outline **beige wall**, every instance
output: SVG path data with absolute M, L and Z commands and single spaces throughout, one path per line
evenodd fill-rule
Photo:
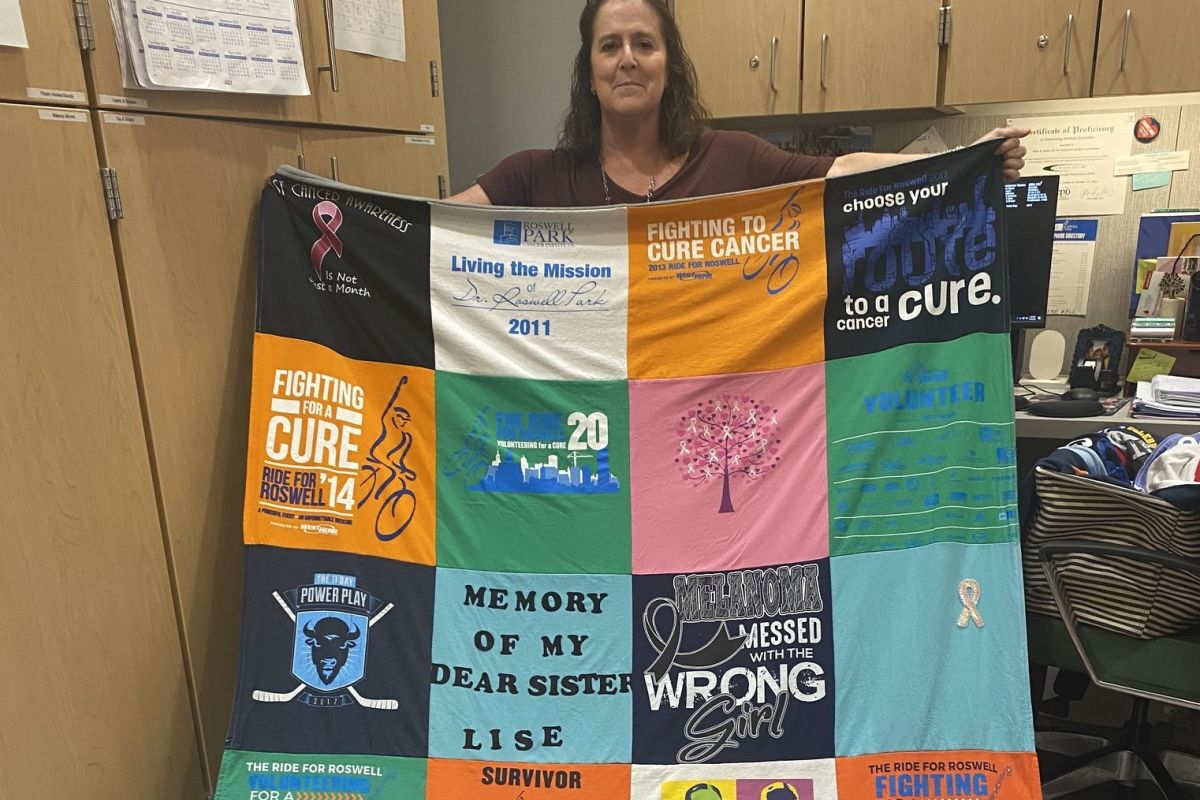
M 451 191 L 459 192 L 506 156 L 521 149 L 553 147 L 568 98 L 571 71 L 578 44 L 578 15 L 584 3 L 540 0 L 439 0 Z

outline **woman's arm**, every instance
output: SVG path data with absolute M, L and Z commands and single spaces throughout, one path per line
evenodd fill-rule
M 482 188 L 476 183 L 459 193 L 445 199 L 451 202 L 479 205 L 492 205 L 491 200 Z
M 923 154 L 919 155 L 858 152 L 847 154 L 836 158 L 826 177 L 836 177 L 911 162 L 928 156 Z M 995 153 L 1003 157 L 1002 167 L 1005 180 L 1010 181 L 1016 180 L 1025 164 L 1024 157 L 1027 149 L 1020 144 L 1020 139 L 1029 134 L 1029 129 L 1011 127 L 994 129 L 980 137 L 975 143 L 998 138 L 1003 138 Z
M 863 152 L 854 152 L 837 157 L 826 176 L 830 178 L 853 174 L 915 161 L 925 158 L 927 154 L 898 154 Z

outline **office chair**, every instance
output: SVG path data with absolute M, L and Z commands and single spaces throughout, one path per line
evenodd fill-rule
M 1083 737 L 1082 742 L 1092 745 L 1066 759 L 1062 768 L 1043 775 L 1044 799 L 1157 798 L 1188 800 L 1200 797 L 1200 785 L 1182 780 L 1188 770 L 1193 781 L 1200 768 L 1187 754 L 1171 753 L 1163 756 L 1154 751 L 1151 741 L 1152 728 L 1147 721 L 1150 700 L 1200 711 L 1200 626 L 1181 633 L 1144 640 L 1080 622 L 1072 602 L 1071 587 L 1079 591 L 1079 571 L 1064 572 L 1064 563 L 1069 557 L 1087 556 L 1110 570 L 1130 561 L 1156 569 L 1160 577 L 1164 571 L 1182 572 L 1200 582 L 1200 561 L 1160 551 L 1078 539 L 1062 539 L 1042 544 L 1037 553 L 1061 620 L 1038 614 L 1029 614 L 1031 660 L 1069 669 L 1082 667 L 1097 686 L 1133 696 L 1131 714 L 1123 729 L 1104 737 Z M 1063 632 L 1075 652 L 1065 645 Z M 1200 756 L 1200 742 L 1194 742 L 1195 749 Z M 1175 767 L 1175 776 L 1166 764 Z

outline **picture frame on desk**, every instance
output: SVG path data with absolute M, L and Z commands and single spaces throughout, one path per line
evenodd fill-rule
M 1117 391 L 1119 370 L 1126 339 L 1125 333 L 1102 324 L 1081 330 L 1078 334 L 1071 362 L 1071 387 L 1086 385 L 1081 381 L 1077 384 L 1077 377 L 1088 371 L 1093 377 L 1094 387 L 1100 394 L 1112 394 Z M 1088 369 L 1080 370 L 1089 364 L 1095 365 Z

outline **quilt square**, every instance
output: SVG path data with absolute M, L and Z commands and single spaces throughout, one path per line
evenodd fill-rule
M 629 207 L 629 377 L 638 379 L 697 376 L 781 369 L 820 362 L 824 359 L 823 335 L 820 330 L 827 288 L 821 263 L 825 246 L 822 210 L 823 183 L 813 182 L 703 199 Z
M 430 716 L 430 752 L 433 757 L 475 759 L 487 756 L 508 761 L 602 763 L 629 762 L 632 706 L 630 674 L 631 647 L 628 623 L 631 613 L 630 576 L 510 574 L 438 568 Z
M 936 751 L 932 752 L 898 752 L 836 759 L 838 784 L 844 798 L 953 798 L 997 800 L 1040 797 L 1042 793 L 1036 754 L 1030 753 L 1011 753 L 980 751 Z
M 833 754 L 834 710 L 834 635 L 828 559 L 736 571 L 634 576 L 634 762 L 644 764 L 692 764 L 828 758 Z
M 625 210 L 621 208 L 553 211 L 440 204 L 433 206 L 434 227 L 430 253 L 433 320 L 439 369 L 475 374 L 556 379 L 620 379 L 626 377 L 626 322 L 628 277 Z
M 948 543 L 907 550 L 832 558 L 835 660 L 838 666 L 836 745 L 839 757 L 895 751 L 970 749 L 1001 751 L 1033 751 L 1027 667 L 1023 590 L 1018 575 L 1020 556 L 1018 544 L 968 545 Z M 999 658 L 1011 666 L 1001 671 L 994 668 Z
M 1016 541 L 1018 534 L 1015 475 L 1016 458 L 1011 391 L 1006 375 L 997 370 L 979 371 L 976 359 L 1003 359 L 1009 348 L 1008 336 L 977 334 L 951 342 L 906 345 L 884 353 L 827 362 L 827 392 L 830 547 L 834 555 L 915 547 L 942 541 L 981 543 Z
M 954 153 L 926 158 L 888 168 L 827 179 L 824 193 L 827 259 L 828 302 L 824 306 L 825 353 L 828 360 L 879 352 L 904 343 L 949 341 L 975 332 L 1006 333 L 1008 326 L 1008 273 L 1003 229 L 1004 185 L 995 156 L 983 143 L 968 153 Z
M 625 381 L 543 381 L 463 375 L 437 372 L 439 439 L 438 565 L 504 571 L 629 573 L 630 569 L 628 394 Z
M 247 548 L 242 652 L 234 713 L 230 726 L 229 746 L 235 750 L 321 754 L 353 754 L 426 757 L 433 614 L 434 567 L 337 553 L 298 551 L 260 546 Z
M 829 555 L 825 460 L 824 364 L 816 364 L 789 370 L 697 378 L 637 381 L 630 382 L 631 448 L 634 573 L 652 573 L 724 570 L 781 563 L 790 559 L 819 559 Z
M 367 361 L 382 361 L 434 368 L 434 348 L 430 301 L 429 260 L 430 212 L 429 203 L 310 184 L 276 174 L 262 192 L 262 250 L 260 284 L 270 289 L 259 293 L 256 331 L 320 343 L 347 357 Z
M 244 516 L 245 542 L 308 549 L 332 550 L 430 564 L 435 558 L 437 426 L 434 415 L 434 372 L 422 368 L 351 360 L 317 344 L 256 333 Z
M 227 800 L 280 800 L 290 795 L 294 798 L 307 797 L 368 797 L 374 800 L 411 800 L 425 796 L 426 762 L 422 759 L 376 756 L 271 753 L 228 750 L 223 755 L 216 793 Z
M 632 796 L 641 800 L 839 800 L 838 785 L 833 758 L 802 761 L 781 761 L 750 763 L 711 763 L 659 766 L 634 764 L 632 771 Z M 859 795 L 842 794 L 841 797 L 859 799 Z M 864 799 L 876 795 L 861 795 Z

